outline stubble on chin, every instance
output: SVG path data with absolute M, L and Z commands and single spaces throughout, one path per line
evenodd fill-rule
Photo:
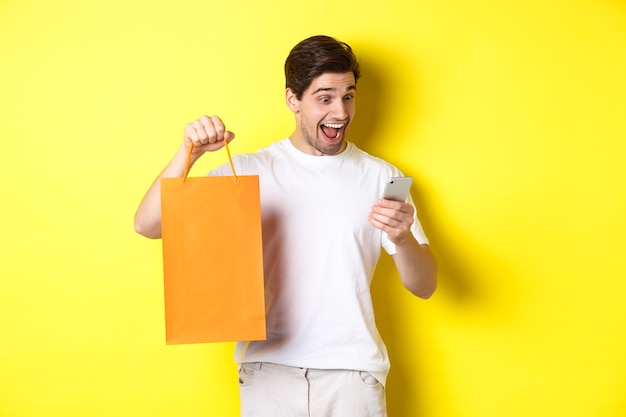
M 346 146 L 345 139 L 342 140 L 336 144 L 328 144 L 320 139 L 315 141 L 308 141 L 309 145 L 314 149 L 321 154 L 325 156 L 331 156 L 336 155 L 340 153 L 344 150 Z

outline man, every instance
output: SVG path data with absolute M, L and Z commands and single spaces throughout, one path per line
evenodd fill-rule
M 295 116 L 295 130 L 290 136 L 252 154 L 235 155 L 233 159 L 238 175 L 259 175 L 261 199 L 267 327 L 267 341 L 238 342 L 234 359 L 240 364 L 241 413 L 243 417 L 272 416 L 351 417 L 386 416 L 384 385 L 389 368 L 386 349 L 375 326 L 370 290 L 370 284 L 382 247 L 391 255 L 404 285 L 415 295 L 427 299 L 436 289 L 436 263 L 429 249 L 410 197 L 407 203 L 381 199 L 383 187 L 389 177 L 402 175 L 397 168 L 362 151 L 345 138 L 355 113 L 356 84 L 360 74 L 355 56 L 347 44 L 325 36 L 314 36 L 301 42 L 292 49 L 285 63 L 286 103 Z M 159 177 L 182 177 L 189 148 L 194 145 L 191 164 L 207 151 L 215 151 L 234 138 L 218 116 L 204 116 L 186 126 L 183 144 Z M 138 209 L 135 219 L 135 230 L 148 237 L 161 237 L 160 197 L 158 181 L 152 185 Z M 208 175 L 231 175 L 229 165 L 223 164 Z

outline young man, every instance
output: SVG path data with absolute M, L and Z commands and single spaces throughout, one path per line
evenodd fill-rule
M 346 133 L 355 113 L 356 84 L 360 74 L 355 56 L 347 44 L 325 36 L 314 36 L 301 42 L 292 49 L 285 64 L 287 106 L 295 115 L 295 130 L 290 136 L 252 154 L 233 155 L 236 172 L 241 175 L 259 175 L 261 200 L 267 323 L 267 341 L 238 342 L 234 359 L 240 364 L 241 414 L 245 417 L 278 417 L 282 416 L 345 417 L 386 416 L 384 385 L 389 368 L 386 348 L 376 328 L 370 292 L 370 284 L 382 247 L 391 255 L 404 285 L 415 295 L 427 299 L 436 289 L 436 263 L 429 249 L 410 197 L 407 203 L 381 199 L 384 184 L 389 177 L 403 175 L 394 166 L 362 151 L 346 139 Z M 208 151 L 215 151 L 235 137 L 217 116 L 203 117 L 186 126 L 183 144 L 159 177 L 182 177 L 189 146 L 194 145 L 191 163 Z M 135 216 L 136 231 L 152 239 L 161 237 L 160 198 L 158 180 L 150 187 Z M 212 170 L 208 175 L 231 175 L 229 164 Z

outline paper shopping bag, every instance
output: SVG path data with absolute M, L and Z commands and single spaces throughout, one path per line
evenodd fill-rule
M 161 178 L 162 228 L 166 329 L 166 344 L 174 344 L 253 340 L 262 340 L 266 338 L 259 183 L 258 176 L 244 176 L 188 178 Z

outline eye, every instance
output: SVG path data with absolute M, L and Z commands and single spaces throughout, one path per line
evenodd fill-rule
M 344 100 L 347 101 L 353 100 L 354 99 L 354 95 L 353 94 L 349 94 L 345 96 L 344 95 Z
M 322 103 L 329 103 L 331 101 L 329 97 L 327 96 L 323 96 L 319 98 L 319 101 Z

